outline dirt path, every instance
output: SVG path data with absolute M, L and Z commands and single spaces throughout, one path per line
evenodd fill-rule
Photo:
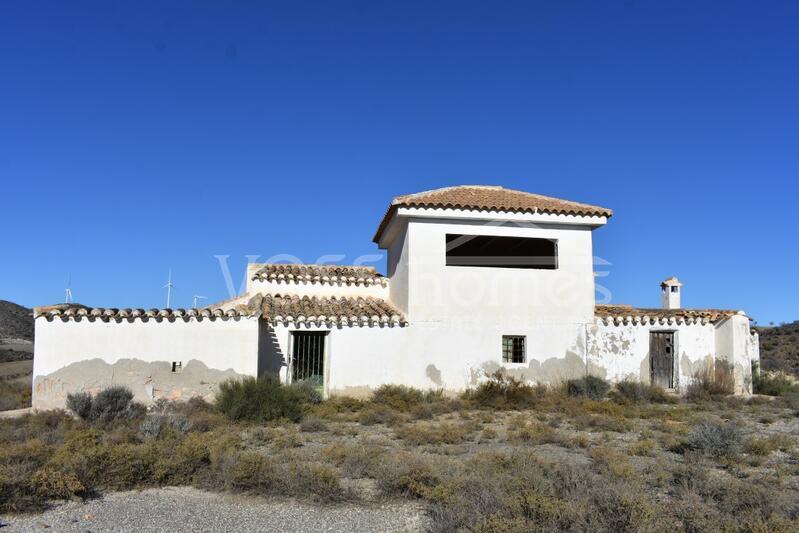
M 185 487 L 172 487 L 140 491 L 112 493 L 102 498 L 84 503 L 69 502 L 38 515 L 0 517 L 0 525 L 3 531 L 127 531 L 344 531 L 358 532 L 379 531 L 404 532 L 421 531 L 425 529 L 425 518 L 420 507 L 412 503 L 387 503 L 320 505 L 283 500 L 275 500 L 237 495 L 222 495 Z

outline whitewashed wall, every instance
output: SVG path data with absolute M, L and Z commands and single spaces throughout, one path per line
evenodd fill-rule
M 229 377 L 243 375 L 258 375 L 258 320 L 245 318 L 150 320 L 78 320 L 55 318 L 50 321 L 42 317 L 35 319 L 35 342 L 33 408 L 63 407 L 67 393 L 82 390 L 97 391 L 116 383 L 131 387 L 139 401 L 148 402 L 159 396 L 178 398 L 194 395 L 210 396 L 218 382 Z M 183 363 L 180 373 L 171 373 L 172 361 Z
M 449 391 L 461 391 L 474 385 L 488 373 L 502 367 L 521 379 L 538 382 L 556 382 L 585 375 L 585 327 L 581 326 L 554 325 L 518 327 L 514 329 L 477 327 L 455 328 L 430 323 L 401 327 L 369 327 L 315 328 L 329 331 L 327 338 L 327 388 L 330 393 L 363 396 L 370 390 L 382 384 L 400 384 L 426 389 L 443 389 Z M 528 340 L 528 362 L 523 364 L 502 363 L 502 334 L 526 335 Z M 292 330 L 305 330 L 309 328 L 281 325 L 274 328 L 274 336 L 281 352 L 276 357 L 285 364 L 288 360 L 289 338 Z M 562 338 L 570 338 L 569 346 L 564 350 Z M 281 371 L 282 378 L 286 380 L 285 365 Z
M 689 382 L 694 373 L 704 364 L 711 364 L 714 359 L 716 334 L 714 325 L 697 323 L 691 324 L 658 325 L 646 324 L 606 324 L 599 322 L 589 328 L 587 361 L 590 373 L 611 381 L 630 379 L 646 383 L 650 383 L 650 362 L 649 353 L 650 333 L 660 331 L 675 333 L 675 388 L 684 388 Z

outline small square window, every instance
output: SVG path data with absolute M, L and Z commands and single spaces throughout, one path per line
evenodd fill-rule
M 502 338 L 502 354 L 503 362 L 508 363 L 526 363 L 526 337 L 522 336 L 504 335 Z
M 673 293 L 677 293 L 678 291 L 678 287 L 676 286 L 672 286 L 671 288 L 671 292 Z
M 173 361 L 172 364 L 172 373 L 180 373 L 182 370 L 182 362 L 177 362 Z

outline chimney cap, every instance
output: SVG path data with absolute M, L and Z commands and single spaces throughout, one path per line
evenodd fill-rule
M 669 278 L 668 278 L 661 283 L 661 287 L 670 287 L 675 286 L 680 287 L 684 285 L 675 277 L 673 276 Z

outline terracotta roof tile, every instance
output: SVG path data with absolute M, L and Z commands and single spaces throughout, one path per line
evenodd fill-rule
M 304 282 L 316 283 L 358 285 L 372 285 L 377 284 L 385 286 L 388 279 L 378 273 L 374 267 L 358 266 L 299 264 L 265 264 L 253 274 L 252 280 L 271 281 L 279 281 L 299 283 Z
M 672 309 L 650 308 L 635 308 L 629 305 L 596 305 L 594 315 L 608 323 L 616 323 L 628 321 L 650 323 L 661 322 L 689 322 L 715 323 L 740 313 L 740 311 L 715 309 Z
M 207 307 L 199 309 L 137 309 L 93 308 L 78 304 L 61 304 L 34 308 L 35 317 L 43 317 L 49 320 L 56 318 L 67 319 L 85 318 L 91 320 L 99 319 L 103 321 L 129 319 L 168 319 L 253 317 L 259 316 L 271 322 L 322 323 L 330 322 L 341 325 L 405 325 L 406 321 L 402 313 L 383 299 L 371 297 L 324 297 L 312 296 L 257 294 L 246 303 L 226 309 L 218 307 Z
M 260 310 L 261 316 L 271 322 L 331 322 L 343 325 L 404 325 L 406 321 L 402 313 L 383 299 L 371 297 L 327 297 L 311 296 L 258 294 L 251 299 L 248 306 L 251 310 Z
M 114 308 L 98 308 L 90 307 L 80 304 L 58 304 L 50 306 L 43 306 L 34 308 L 34 316 L 47 318 L 49 320 L 55 318 L 78 318 L 85 317 L 91 319 L 100 319 L 104 321 L 116 319 L 185 318 L 195 317 L 200 318 L 212 318 L 221 317 L 225 318 L 245 316 L 250 314 L 240 307 L 228 309 L 217 307 L 207 307 L 196 309 L 185 309 L 181 308 L 171 309 Z
M 602 207 L 565 200 L 496 186 L 481 186 L 475 185 L 450 187 L 395 197 L 391 203 L 378 228 L 373 241 L 378 242 L 390 219 L 399 207 L 415 207 L 448 208 L 518 212 L 559 214 L 612 217 L 612 210 Z

